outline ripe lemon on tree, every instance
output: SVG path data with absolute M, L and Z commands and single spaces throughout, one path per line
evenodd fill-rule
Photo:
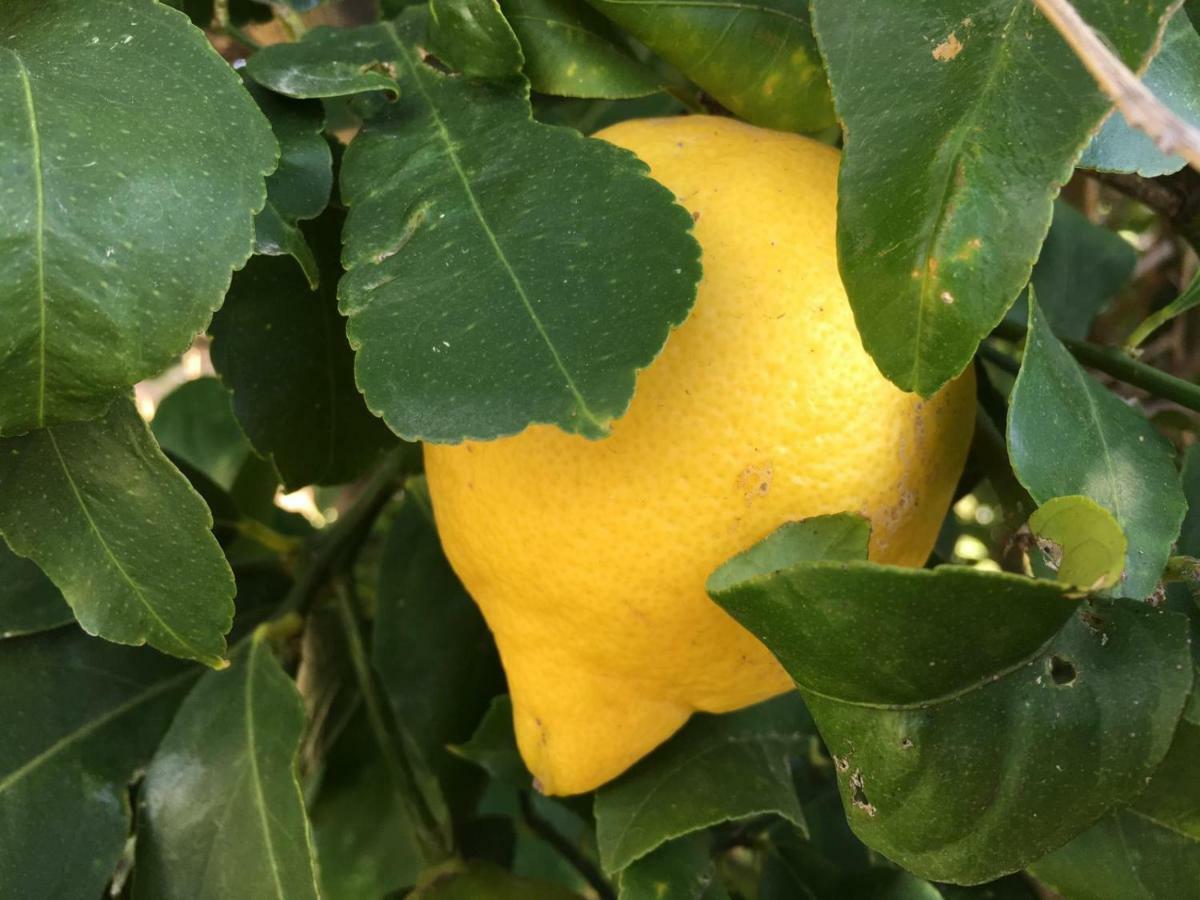
M 915 567 L 926 562 L 961 471 L 974 425 L 974 385 L 970 370 L 929 401 L 899 390 L 882 376 L 862 347 L 838 273 L 835 247 L 837 150 L 802 137 L 755 128 L 727 118 L 694 116 L 624 122 L 597 135 L 637 153 L 694 217 L 705 270 L 694 309 L 654 362 L 640 373 L 631 406 L 604 440 L 592 441 L 543 425 L 493 442 L 426 446 L 426 468 L 438 526 L 447 556 L 495 634 L 511 690 L 519 749 L 543 791 L 556 795 L 587 791 L 616 776 L 680 728 L 693 711 L 729 711 L 789 690 L 793 683 L 766 648 L 707 597 L 704 583 L 713 570 L 787 521 L 849 510 L 872 519 L 871 558 Z

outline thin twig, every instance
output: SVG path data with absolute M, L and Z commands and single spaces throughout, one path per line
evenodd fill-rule
M 1200 386 L 1184 380 L 1133 359 L 1117 349 L 1070 339 L 1061 339 L 1065 348 L 1080 362 L 1125 383 L 1142 389 L 1153 395 L 1173 402 L 1189 410 L 1200 412 Z M 995 329 L 994 334 L 1006 340 L 1019 341 L 1025 337 L 1026 328 L 1019 324 L 1004 320 Z
M 1148 135 L 1164 154 L 1180 156 L 1200 171 L 1200 130 L 1177 116 L 1148 90 L 1135 73 L 1128 68 L 1081 17 L 1068 0 L 1034 0 L 1038 7 L 1059 32 L 1094 78 L 1101 89 L 1116 105 L 1130 125 Z
M 522 791 L 519 796 L 520 808 L 523 820 L 532 831 L 561 855 L 588 883 L 602 900 L 616 900 L 616 894 L 612 886 L 597 866 L 551 824 L 537 813 L 527 792 Z

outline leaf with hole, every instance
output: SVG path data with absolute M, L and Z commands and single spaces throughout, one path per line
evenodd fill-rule
M 763 0 L 753 3 L 738 1 L 715 3 L 704 0 L 677 0 L 652 4 L 619 0 L 588 0 L 594 7 L 679 70 L 730 111 L 753 124 L 784 131 L 815 132 L 835 124 L 829 88 L 809 19 L 808 4 L 802 0 Z
M 1075 495 L 1053 498 L 1039 507 L 1030 518 L 1028 524 L 1041 550 L 1057 573 L 1057 579 L 1064 584 L 1088 591 L 1101 591 L 1119 582 L 1126 560 L 1127 540 L 1112 514 L 1087 497 Z
M 1149 594 L 1159 579 L 1187 508 L 1173 460 L 1173 448 L 1139 412 L 1090 378 L 1055 337 L 1031 295 L 1030 326 L 1022 366 L 1012 392 L 1008 424 L 1008 447 L 1015 474 L 1037 502 L 1043 503 L 1057 496 L 1080 495 L 1088 497 L 1111 513 L 1129 541 L 1122 582 L 1113 589 L 1118 594 L 1139 599 Z
M 52 632 L 0 641 L 0 716 L 8 725 L 0 747 L 0 873 L 0 900 L 61 900 L 68 897 L 100 897 L 121 853 L 131 826 L 127 787 L 153 753 L 183 695 L 201 671 L 149 650 L 122 647 L 89 637 L 77 628 L 62 628 Z
M 814 28 L 823 51 L 846 140 L 839 185 L 838 248 L 842 276 L 864 344 L 885 375 L 902 388 L 930 396 L 968 365 L 980 340 L 991 331 L 1026 284 L 1051 218 L 1054 197 L 1073 171 L 1074 161 L 1111 104 L 1033 2 L 978 3 L 974 0 L 888 0 L 876 3 L 812 0 Z M 1077 9 L 1127 63 L 1136 67 L 1154 46 L 1173 4 L 1166 0 L 1134 5 L 1097 0 L 1076 0 Z
M 1192 683 L 1186 619 L 1126 601 L 1077 604 L 1055 583 L 959 567 L 917 571 L 860 561 L 802 561 L 790 567 L 722 587 L 713 598 L 771 649 L 799 685 L 834 762 L 850 825 L 863 841 L 921 878 L 976 884 L 1019 869 L 1069 840 L 1088 823 L 1135 797 L 1166 753 Z
M 234 579 L 211 529 L 212 521 L 207 505 L 163 455 L 130 400 L 121 400 L 100 420 L 51 427 L 19 437 L 0 440 L 0 532 L 14 551 L 35 561 L 58 587 L 84 629 L 117 643 L 149 644 L 165 652 L 216 666 L 223 665 L 224 636 L 232 624 Z
M 232 269 L 246 261 L 253 243 L 252 217 L 265 203 L 264 177 L 275 167 L 277 148 L 266 121 L 242 89 L 235 74 L 181 14 L 149 0 L 7 0 L 0 9 L 0 104 L 6 125 L 0 132 L 0 194 L 4 195 L 9 234 L 0 256 L 0 381 L 6 385 L 0 403 L 0 434 L 18 434 L 44 425 L 99 416 L 126 388 L 166 367 L 205 326 L 224 295 Z
M 297 754 L 305 722 L 304 710 L 294 684 L 275 658 L 263 630 L 254 633 L 232 657 L 229 670 L 207 673 L 188 694 L 149 766 L 141 793 L 134 897 L 138 900 L 219 900 L 233 896 L 276 897 L 317 900 L 319 896 L 310 831 L 297 778 Z

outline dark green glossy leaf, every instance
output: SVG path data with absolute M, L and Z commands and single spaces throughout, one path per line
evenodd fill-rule
M 826 60 L 847 138 L 839 185 L 838 246 L 842 275 L 864 344 L 886 376 L 901 387 L 929 396 L 967 366 L 980 339 L 994 327 L 1027 282 L 1051 217 L 1053 199 L 1072 171 L 1075 160 L 1110 104 L 1052 26 L 1030 2 L 979 3 L 975 0 L 886 0 L 876 3 L 812 0 L 814 26 Z M 1154 44 L 1172 3 L 1162 0 L 1133 5 L 1097 0 L 1076 0 L 1078 10 L 1128 64 L 1137 66 Z
M 484 862 L 463 863 L 456 861 L 426 875 L 415 891 L 408 895 L 409 900 L 580 900 L 580 895 L 559 886 L 544 882 L 536 882 L 516 876 L 493 864 Z
M 234 580 L 218 544 L 210 531 L 212 522 L 207 505 L 163 455 L 130 401 L 120 400 L 99 420 L 51 427 L 20 437 L 0 440 L 0 531 L 15 552 L 33 559 L 59 588 L 85 630 L 119 643 L 151 645 L 170 654 L 220 666 L 233 613 Z
M 734 114 L 754 124 L 785 131 L 818 131 L 835 123 L 829 89 L 810 24 L 808 5 L 804 0 L 761 0 L 754 2 L 711 3 L 704 0 L 673 0 L 652 5 L 621 0 L 589 0 L 593 6 L 672 64 Z
M 131 822 L 126 789 L 137 771 L 151 756 L 186 688 L 200 672 L 149 650 L 125 648 L 91 638 L 75 627 L 0 642 L 0 719 L 7 723 L 0 745 L 0 897 L 4 900 L 57 900 L 99 897 L 121 854 Z
M 321 264 L 320 288 L 312 292 L 299 268 L 289 259 L 257 257 L 235 276 L 225 304 L 211 325 L 213 363 L 233 392 L 234 411 L 257 450 L 273 461 L 289 491 L 311 484 L 340 484 L 362 475 L 395 440 L 382 421 L 369 413 L 354 383 L 352 351 L 345 337 L 345 321 L 337 312 L 338 255 L 341 214 L 331 211 L 307 229 Z
M 629 98 L 646 96 L 662 89 L 662 78 L 632 55 L 610 22 L 581 0 L 502 0 L 501 6 L 524 51 L 524 71 L 535 91 L 567 97 L 594 98 Z
M 73 621 L 71 612 L 60 592 L 33 562 L 16 555 L 0 538 L 0 638 L 8 638 L 48 630 Z
M 0 106 L 5 124 L 0 132 L 0 193 L 5 195 L 7 238 L 0 259 L 0 381 L 6 385 L 0 405 L 0 434 L 15 434 L 48 424 L 98 416 L 127 387 L 165 367 L 188 346 L 220 303 L 233 268 L 245 261 L 252 248 L 252 216 L 264 205 L 264 176 L 274 169 L 277 149 L 266 122 L 241 88 L 235 75 L 185 17 L 150 0 L 7 0 L 0 8 Z
M 384 544 L 377 594 L 372 659 L 395 713 L 435 771 L 452 807 L 468 809 L 477 794 L 479 771 L 451 753 L 447 745 L 467 740 L 494 697 L 504 691 L 504 679 L 493 639 L 477 607 L 456 578 L 442 552 L 423 480 L 413 480 Z
M 1060 200 L 1055 202 L 1053 220 L 1033 270 L 1031 281 L 1040 305 L 1056 335 L 1079 340 L 1086 338 L 1095 317 L 1128 282 L 1134 271 L 1136 254 L 1132 246 L 1112 230 L 1094 224 L 1067 202 Z M 1006 313 L 1005 319 L 1025 324 L 1028 317 L 1028 300 L 1018 300 Z
M 630 153 L 571 131 L 532 123 L 523 88 L 447 77 L 422 63 L 397 34 L 397 61 L 410 88 L 403 99 L 369 125 L 348 151 L 342 173 L 342 195 L 351 208 L 345 234 L 347 274 L 339 290 L 352 344 L 358 349 L 357 376 L 369 402 L 400 436 L 441 441 L 494 437 L 519 431 L 531 422 L 548 422 L 591 437 L 600 437 L 629 404 L 636 371 L 654 359 L 671 328 L 687 315 L 699 276 L 698 247 L 690 234 L 691 218 Z M 638 222 L 638 228 L 612 229 L 616 219 Z M 457 276 L 469 259 L 471 278 Z
M 1032 870 L 1037 877 L 1069 900 L 1194 900 L 1200 882 L 1200 841 L 1131 810 L 1125 810 L 1107 817 L 1059 851 L 1035 863 Z
M 1129 541 L 1124 581 L 1113 590 L 1120 595 L 1141 598 L 1150 593 L 1159 579 L 1186 509 L 1171 446 L 1138 412 L 1089 377 L 1055 337 L 1031 297 L 1030 328 L 1022 368 L 1012 392 L 1008 426 L 1008 446 L 1015 473 L 1037 502 L 1043 503 L 1056 496 L 1086 495 L 1113 514 Z
M 248 80 L 245 84 L 270 123 L 281 152 L 279 167 L 267 180 L 267 204 L 255 220 L 256 237 L 255 252 L 264 255 L 290 255 L 301 265 L 312 287 L 316 289 L 320 276 L 318 264 L 296 222 L 317 217 L 328 203 L 333 181 L 332 152 L 324 136 L 325 114 L 320 102 L 298 100 L 277 95 Z
M 767 644 L 795 678 L 834 759 L 847 816 L 860 839 L 922 878 L 975 884 L 1018 869 L 1072 838 L 1083 826 L 1136 796 L 1166 753 L 1191 684 L 1186 619 L 1126 601 L 1085 603 L 1063 624 L 1073 607 L 1060 585 L 972 569 L 909 570 L 863 562 L 801 562 L 790 568 L 724 588 L 714 598 Z
M 223 490 L 229 491 L 252 449 L 233 412 L 230 391 L 215 377 L 203 377 L 183 384 L 166 396 L 158 406 L 151 424 L 151 430 L 162 449 L 199 470 Z
M 521 71 L 523 60 L 522 48 L 496 0 L 429 0 L 428 40 L 432 52 L 453 69 L 469 76 L 499 79 L 516 75 Z
M 703 900 L 708 890 L 714 886 L 716 870 L 709 852 L 711 840 L 707 834 L 695 834 L 667 842 L 623 870 L 618 876 L 619 900 Z
M 1161 47 L 1145 71 L 1143 82 L 1152 93 L 1178 116 L 1193 125 L 1200 125 L 1200 38 L 1185 12 L 1181 10 L 1170 20 L 1163 37 Z M 1175 172 L 1183 168 L 1186 162 L 1180 156 L 1164 154 L 1145 133 L 1130 126 L 1120 110 L 1114 110 L 1084 152 L 1079 162 L 1080 167 L 1111 172 L 1133 172 L 1146 177 L 1154 177 Z
M 485 770 L 493 780 L 523 789 L 529 789 L 532 785 L 532 776 L 525 766 L 516 744 L 511 698 L 507 694 L 494 698 L 468 741 L 450 747 L 450 751 Z
M 147 771 L 142 791 L 138 833 L 135 897 L 150 900 L 224 900 L 234 896 L 315 900 L 319 895 L 308 823 L 297 779 L 296 758 L 306 718 L 296 688 L 273 655 L 264 633 L 259 631 L 233 656 L 229 671 L 207 673 L 186 698 Z
M 595 812 L 601 863 L 608 873 L 620 871 L 667 841 L 716 824 L 763 813 L 776 813 L 803 828 L 803 814 L 792 787 L 788 757 L 811 733 L 811 723 L 798 697 L 792 694 L 725 716 L 696 715 L 678 734 L 620 778 L 596 791 Z
M 249 58 L 246 73 L 260 84 L 280 94 L 299 99 L 339 97 L 374 91 L 383 91 L 393 96 L 399 93 L 394 65 L 395 47 L 390 28 L 384 24 L 353 29 L 353 40 L 347 40 L 348 29 L 321 27 L 309 31 L 301 42 L 276 44 L 262 49 Z
M 1057 572 L 1057 579 L 1062 583 L 1089 591 L 1098 591 L 1118 583 L 1124 567 L 1128 541 L 1110 512 L 1087 497 L 1075 495 L 1053 498 L 1038 508 L 1030 518 L 1028 524 L 1040 547 Z
M 661 117 L 679 115 L 684 112 L 684 106 L 674 97 L 666 92 L 629 100 L 590 100 L 536 95 L 532 98 L 534 115 L 537 120 L 544 123 L 569 127 L 588 135 L 612 124 L 634 118 Z

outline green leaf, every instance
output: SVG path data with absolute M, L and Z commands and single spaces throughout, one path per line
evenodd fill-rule
M 413 480 L 385 541 L 379 573 L 372 659 L 395 713 L 434 770 L 452 807 L 471 808 L 478 788 L 478 771 L 450 752 L 447 745 L 467 740 L 496 695 L 504 692 L 504 679 L 494 642 L 480 612 L 454 574 L 442 553 L 424 480 Z
M 163 399 L 156 410 L 150 426 L 155 438 L 162 449 L 199 470 L 223 490 L 229 491 L 251 452 L 251 446 L 234 415 L 230 392 L 216 377 L 203 377 L 182 384 Z
M 631 153 L 567 130 L 533 123 L 524 87 L 448 77 L 427 66 L 398 33 L 394 35 L 395 57 L 407 88 L 402 99 L 369 123 L 347 152 L 342 171 L 342 195 L 351 208 L 344 236 L 347 273 L 338 289 L 352 344 L 358 349 L 356 375 L 370 405 L 401 437 L 439 441 L 491 438 L 519 431 L 531 422 L 549 422 L 593 438 L 603 436 L 629 403 L 637 371 L 656 357 L 671 328 L 687 316 L 699 277 L 698 246 L 690 234 L 691 218 Z M 617 219 L 639 223 L 637 228 L 612 228 Z M 471 278 L 456 276 L 469 259 Z M 346 42 L 355 43 L 357 31 L 345 31 Z
M 536 95 L 532 98 L 534 116 L 538 121 L 548 124 L 570 127 L 586 135 L 590 135 L 607 126 L 634 118 L 664 117 L 681 115 L 685 110 L 680 101 L 668 93 L 659 93 L 640 98 L 625 100 L 592 100 Z
M 681 71 L 725 107 L 750 123 L 778 130 L 812 132 L 835 124 L 828 86 L 810 24 L 808 5 L 804 0 L 768 0 L 713 3 L 706 0 L 678 0 L 650 5 L 619 0 L 589 0 L 593 6 Z
M 618 879 L 620 900 L 702 900 L 716 880 L 716 869 L 709 853 L 710 837 L 705 834 L 695 834 L 667 842 L 621 871 Z
M 792 787 L 788 757 L 811 733 L 811 724 L 797 696 L 791 694 L 724 716 L 696 715 L 676 736 L 615 781 L 596 791 L 595 814 L 601 864 L 608 873 L 618 872 L 670 840 L 713 825 L 768 812 L 775 813 L 803 828 L 804 817 Z
M 501 6 L 524 51 L 524 71 L 535 91 L 567 97 L 618 99 L 640 97 L 657 92 L 662 88 L 662 78 L 632 55 L 611 23 L 581 0 L 502 0 Z
M 823 51 L 846 136 L 839 186 L 838 247 L 842 275 L 864 345 L 886 376 L 902 388 L 929 396 L 968 365 L 981 338 L 991 331 L 1025 285 L 1051 219 L 1052 202 L 1088 138 L 1111 105 L 1053 27 L 1028 1 L 981 4 L 975 0 L 887 0 L 877 3 L 812 0 L 814 27 Z M 1077 9 L 1127 63 L 1136 67 L 1154 44 L 1172 3 L 1163 0 L 1133 5 L 1097 0 L 1076 0 Z
M 296 222 L 314 218 L 322 212 L 329 200 L 333 178 L 332 153 L 324 136 L 325 114 L 320 102 L 298 100 L 280 96 L 264 89 L 248 79 L 245 84 L 270 123 L 281 152 L 279 168 L 267 179 L 268 202 L 255 221 L 256 237 L 255 252 L 264 255 L 290 255 L 301 265 L 313 289 L 318 286 L 320 275 L 318 264 Z
M 72 614 L 61 593 L 34 563 L 13 553 L 6 543 L 0 538 L 0 639 L 30 634 L 55 628 L 73 621 Z
M 486 771 L 492 780 L 522 789 L 529 789 L 532 785 L 532 776 L 525 766 L 517 747 L 513 722 L 512 704 L 509 695 L 505 694 L 494 698 L 468 741 L 448 747 L 454 754 L 473 763 Z
M 349 29 L 321 27 L 310 30 L 301 41 L 268 46 L 252 55 L 246 64 L 246 73 L 260 84 L 279 94 L 298 99 L 329 98 L 382 90 L 394 98 L 400 93 L 396 80 L 395 45 L 389 25 L 381 24 L 353 29 L 353 40 L 346 40 Z
M 1136 263 L 1136 253 L 1131 245 L 1112 230 L 1095 224 L 1065 201 L 1059 200 L 1055 203 L 1053 220 L 1033 270 L 1031 281 L 1040 305 L 1056 335 L 1079 340 L 1086 338 L 1095 317 L 1129 281 Z M 1027 323 L 1028 302 L 1019 300 L 1005 314 L 1008 321 Z
M 284 897 L 294 900 L 319 897 L 310 833 L 296 772 L 296 759 L 306 717 L 296 688 L 274 657 L 261 630 L 233 655 L 229 671 L 207 673 L 185 699 L 145 775 L 139 818 L 135 897 L 159 900 L 243 897 Z
M 7 723 L 0 747 L 0 883 L 1 900 L 54 900 L 100 896 L 122 852 L 130 826 L 127 787 L 152 754 L 186 688 L 200 672 L 154 652 L 123 647 L 90 638 L 75 627 L 0 642 L 0 719 Z
M 521 71 L 523 60 L 522 48 L 496 0 L 429 0 L 428 40 L 433 53 L 451 67 L 465 75 L 498 79 L 516 75 Z
M 1176 115 L 1194 126 L 1200 125 L 1200 38 L 1185 12 L 1181 10 L 1173 16 L 1164 33 L 1161 47 L 1148 66 L 1142 80 L 1146 87 Z M 1173 154 L 1164 154 L 1144 132 L 1129 125 L 1120 110 L 1114 110 L 1084 152 L 1079 162 L 1080 167 L 1102 171 L 1136 173 L 1146 177 L 1154 177 L 1177 172 L 1186 164 L 1183 158 Z
M 1165 754 L 1192 680 L 1185 621 L 1176 615 L 1125 602 L 1084 605 L 1060 628 L 1074 607 L 1057 584 L 971 569 L 912 570 L 861 562 L 801 562 L 790 568 L 725 588 L 713 597 L 772 650 L 800 686 L 835 763 L 847 816 L 860 839 L 920 877 L 973 884 L 1016 870 L 1073 837 L 1083 826 L 1133 797 Z
M 56 584 L 86 631 L 119 643 L 151 645 L 170 654 L 220 666 L 233 613 L 234 580 L 218 544 L 209 529 L 213 523 L 207 505 L 163 455 L 130 401 L 120 400 L 102 419 L 42 429 L 21 437 L 0 440 L 0 531 L 14 551 L 35 561 Z
M 225 304 L 211 325 L 213 364 L 233 391 L 234 412 L 257 450 L 272 460 L 289 492 L 309 484 L 340 484 L 361 476 L 396 441 L 383 422 L 369 412 L 354 383 L 352 351 L 346 339 L 345 321 L 337 312 L 338 255 L 341 214 L 332 210 L 307 229 L 321 262 L 320 288 L 312 292 L 299 268 L 286 258 L 255 257 L 235 277 Z
M 149 0 L 7 0 L 0 8 L 0 104 L 6 126 L 0 132 L 0 191 L 6 198 L 7 237 L 0 259 L 0 381 L 6 385 L 0 405 L 0 435 L 21 433 L 45 425 L 98 416 L 127 387 L 167 366 L 205 326 L 226 290 L 231 270 L 244 262 L 252 249 L 252 216 L 264 205 L 264 178 L 275 166 L 277 148 L 265 120 L 241 88 L 235 74 L 183 15 Z
M 408 896 L 409 900 L 581 900 L 580 895 L 559 886 L 544 882 L 536 882 L 514 875 L 491 863 L 454 861 L 428 874 L 423 882 Z
M 1031 869 L 1037 877 L 1066 898 L 1085 900 L 1177 900 L 1195 897 L 1200 878 L 1200 844 L 1195 837 L 1181 833 L 1131 810 L 1124 810 L 1105 818 L 1059 851 L 1035 863 Z
M 1119 525 L 1108 511 L 1087 497 L 1075 495 L 1053 498 L 1038 508 L 1029 519 L 1029 528 L 1057 571 L 1057 581 L 1088 591 L 1099 591 L 1118 583 L 1125 564 L 1127 540 Z
M 1012 392 L 1008 426 L 1008 447 L 1015 474 L 1039 504 L 1057 496 L 1080 495 L 1089 497 L 1112 514 L 1129 540 L 1124 581 L 1114 590 L 1125 597 L 1142 598 L 1152 591 L 1162 572 L 1186 509 L 1171 445 L 1134 409 L 1089 377 L 1055 337 L 1031 296 L 1029 334 L 1020 373 Z
M 871 521 L 859 515 L 848 513 L 814 517 L 809 519 L 786 523 L 745 551 L 728 560 L 711 575 L 707 584 L 708 592 L 715 594 L 760 575 L 771 575 L 798 562 L 825 560 L 861 560 L 867 557 Z

